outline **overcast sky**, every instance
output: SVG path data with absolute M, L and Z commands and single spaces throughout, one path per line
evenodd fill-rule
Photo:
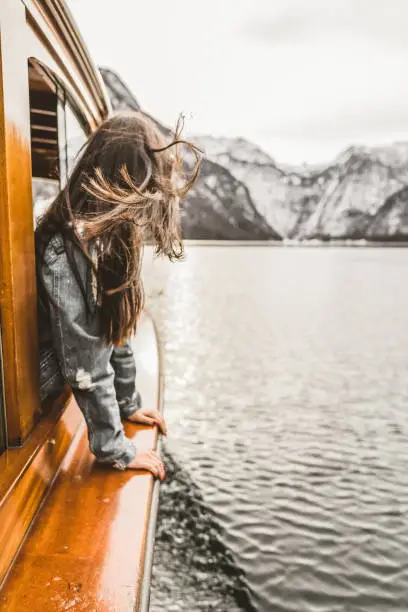
M 69 5 L 96 63 L 115 69 L 129 85 L 144 108 L 166 124 L 173 126 L 180 111 L 193 115 L 187 124 L 187 133 L 206 133 L 218 136 L 241 136 L 256 142 L 278 161 L 294 163 L 328 161 L 351 143 L 374 144 L 408 139 L 408 0 L 200 0 L 68 0 Z

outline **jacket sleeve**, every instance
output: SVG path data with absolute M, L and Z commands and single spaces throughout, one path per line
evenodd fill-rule
M 124 469 L 136 454 L 136 448 L 131 440 L 125 437 L 114 385 L 114 371 L 110 361 L 113 349 L 105 343 L 99 332 L 100 324 L 98 310 L 95 306 L 91 315 L 87 311 L 84 298 L 63 246 L 62 238 L 54 237 L 50 242 L 44 254 L 43 277 L 44 286 L 50 297 L 50 313 L 54 347 L 62 374 L 70 386 L 87 423 L 90 448 L 98 461 L 111 464 L 118 469 Z M 76 259 L 79 274 L 84 283 L 84 287 L 88 287 L 89 265 L 84 256 L 78 252 Z
M 114 384 L 121 417 L 125 418 L 131 415 L 139 409 L 142 405 L 140 395 L 136 389 L 136 367 L 132 344 L 128 342 L 122 346 L 114 347 L 111 356 L 111 363 L 114 370 Z

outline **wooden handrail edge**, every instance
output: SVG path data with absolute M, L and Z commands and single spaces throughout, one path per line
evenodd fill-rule
M 149 612 L 150 603 L 151 581 L 153 566 L 156 529 L 159 508 L 160 480 L 155 479 L 151 496 L 149 520 L 146 537 L 145 552 L 138 610 L 138 612 Z M 163 350 L 156 323 L 150 312 L 146 309 L 144 310 L 151 320 L 155 335 L 158 354 L 159 367 L 158 394 L 158 408 L 163 415 L 164 389 L 163 356 Z M 156 448 L 157 453 L 160 454 L 162 443 L 162 435 L 158 433 Z
M 149 521 L 146 537 L 145 553 L 140 591 L 140 596 L 138 612 L 149 612 L 152 573 L 153 569 L 154 553 L 157 520 L 159 508 L 160 481 L 156 479 L 153 485 L 151 497 Z M 157 452 L 160 452 L 161 444 L 161 437 L 157 444 Z

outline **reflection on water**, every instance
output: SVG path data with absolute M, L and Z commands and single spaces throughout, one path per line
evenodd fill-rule
M 168 453 L 192 480 L 227 556 L 235 567 L 233 583 L 228 575 L 230 564 L 206 563 L 200 579 L 195 581 L 196 565 L 184 561 L 184 570 L 176 563 L 187 540 L 193 545 L 189 524 L 177 532 L 162 512 L 153 580 L 152 611 L 234 610 L 227 605 L 211 608 L 204 600 L 209 584 L 217 584 L 212 594 L 238 593 L 238 605 L 247 608 L 238 591 L 244 582 L 255 611 L 317 612 L 406 611 L 408 596 L 408 289 L 405 278 L 408 261 L 408 249 L 294 249 L 259 247 L 189 247 L 185 264 L 146 261 L 146 282 L 152 308 L 164 342 L 166 373 L 166 416 L 169 424 Z M 196 602 L 183 598 L 179 581 L 180 571 L 193 578 Z M 162 503 L 169 498 L 177 516 L 181 497 L 170 483 L 162 490 Z M 164 601 L 157 593 L 162 576 L 169 582 Z M 171 539 L 171 555 L 160 555 L 165 537 Z M 202 531 L 197 519 L 196 532 Z

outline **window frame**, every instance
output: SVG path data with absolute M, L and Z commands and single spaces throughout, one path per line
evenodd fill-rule
M 29 67 L 37 71 L 38 76 L 43 77 L 56 99 L 58 155 L 58 177 L 54 182 L 59 182 L 59 190 L 65 186 L 70 174 L 69 159 L 69 130 L 67 118 L 67 111 L 69 111 L 74 118 L 84 137 L 85 142 L 91 134 L 90 127 L 72 99 L 59 81 L 57 76 L 52 73 L 49 68 L 40 63 L 34 58 L 29 58 Z M 35 180 L 55 180 L 50 177 L 43 177 L 33 174 L 32 177 L 32 185 Z

